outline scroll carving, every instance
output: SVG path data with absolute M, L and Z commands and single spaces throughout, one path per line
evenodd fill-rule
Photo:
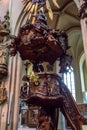
M 81 19 L 87 18 L 87 0 L 83 0 L 84 2 L 81 6 L 78 12 L 78 17 Z

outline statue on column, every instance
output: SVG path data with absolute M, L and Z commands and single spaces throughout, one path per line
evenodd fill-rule
M 0 104 L 4 103 L 7 99 L 7 91 L 4 85 L 4 80 L 8 73 L 7 60 L 7 39 L 8 41 L 10 31 L 9 30 L 9 13 L 7 12 L 8 13 L 4 16 L 4 20 L 3 22 L 0 18 Z
M 0 46 L 0 64 L 7 64 L 7 59 L 6 56 L 7 58 L 6 54 L 7 56 L 6 49 L 3 49 L 5 48 L 1 45 Z
M 1 86 L 0 87 L 0 105 L 6 101 L 7 99 L 7 91 L 5 87 Z
M 51 117 L 48 115 L 47 114 L 45 110 L 43 109 L 45 108 L 41 108 L 39 117 L 38 118 L 38 122 L 37 129 L 35 130 L 54 130 L 53 127 L 54 129 L 53 124 L 51 120 Z
M 8 11 L 7 13 L 4 17 L 5 20 L 3 21 L 0 20 L 0 79 L 3 79 L 7 74 L 7 47 L 6 42 L 7 42 L 10 31 L 9 30 L 9 23 L 8 19 L 9 21 L 9 16 Z

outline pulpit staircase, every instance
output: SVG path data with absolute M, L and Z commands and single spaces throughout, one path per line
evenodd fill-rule
M 86 125 L 87 123 L 87 119 L 84 118 L 80 113 L 79 108 L 73 97 L 70 92 L 66 85 L 63 83 L 61 83 L 61 93 L 64 97 L 63 104 L 61 108 L 60 109 L 60 110 L 63 114 L 66 119 L 68 124 L 69 124 L 70 128 L 72 128 L 72 130 L 81 130 L 82 129 L 82 125 Z

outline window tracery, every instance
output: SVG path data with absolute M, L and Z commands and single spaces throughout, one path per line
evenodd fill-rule
M 63 80 L 64 82 L 67 86 L 72 94 L 72 95 L 74 98 L 75 99 L 76 99 L 75 88 L 74 74 L 72 66 L 68 67 L 67 66 L 67 70 L 68 71 L 64 72 L 63 76 Z

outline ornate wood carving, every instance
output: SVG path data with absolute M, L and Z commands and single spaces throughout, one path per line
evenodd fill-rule
M 81 125 L 83 124 L 87 124 L 87 119 L 86 119 L 82 116 L 81 115 L 75 102 L 68 89 L 62 81 L 62 80 L 59 76 L 55 74 L 45 73 L 41 73 L 41 71 L 44 71 L 43 66 L 39 65 L 43 62 L 48 62 L 52 64 L 58 59 L 60 60 L 61 72 L 61 73 L 65 71 L 66 71 L 66 67 L 69 66 L 72 59 L 72 57 L 70 57 L 66 54 L 67 48 L 68 50 L 67 36 L 65 32 L 66 31 L 62 31 L 49 28 L 47 24 L 47 19 L 43 12 L 41 10 L 34 16 L 35 20 L 34 24 L 27 24 L 20 28 L 18 36 L 12 36 L 11 39 L 11 44 L 8 46 L 9 50 L 9 54 L 13 56 L 18 52 L 19 52 L 22 59 L 23 60 L 28 60 L 33 63 L 33 67 L 34 75 L 27 75 L 27 68 L 28 64 L 24 64 L 26 65 L 26 74 L 23 78 L 23 84 L 21 88 L 21 92 L 20 96 L 22 100 L 28 104 L 28 106 L 33 105 L 35 105 L 40 106 L 41 110 L 38 119 L 38 125 L 37 130 L 57 130 L 58 120 L 58 112 L 59 108 L 64 115 L 72 129 L 75 130 L 81 130 Z M 34 0 L 33 2 L 38 3 L 43 1 L 38 1 Z M 40 69 L 40 73 L 38 73 L 39 71 Z M 31 2 L 33 1 L 28 1 Z
M 7 48 L 6 41 L 8 40 L 9 32 L 10 34 L 9 27 L 9 14 L 8 11 L 4 18 L 4 21 L 1 21 L 0 19 L 0 79 L 2 79 L 7 76 L 7 71 L 8 73 L 7 68 Z
M 0 79 L 2 79 L 7 76 L 8 71 L 7 68 L 7 49 L 3 47 L 6 47 L 2 45 L 0 45 Z
M 78 17 L 81 19 L 87 18 L 87 0 L 83 0 L 84 2 L 81 6 L 78 13 Z
M 6 37 L 7 36 L 8 36 L 10 32 L 9 27 L 9 12 L 7 12 L 7 13 L 4 17 L 4 21 L 1 21 L 1 18 L 0 21 L 0 43 L 3 43 L 3 39 L 5 43 L 6 39 L 5 41 Z
M 24 86 L 22 87 L 21 92 L 21 96 L 22 100 L 24 97 L 24 101 L 29 105 L 33 104 L 34 105 L 41 106 L 39 107 L 44 108 L 44 112 L 48 113 L 47 114 L 45 118 L 45 116 L 43 116 L 44 119 L 42 124 L 43 124 L 43 127 L 47 127 L 45 126 L 44 125 L 45 123 L 49 116 L 52 124 L 54 124 L 53 120 L 52 119 L 52 114 L 51 116 L 52 110 L 54 110 L 60 108 L 60 110 L 64 115 L 70 127 L 74 130 L 81 130 L 82 123 L 83 124 L 87 124 L 87 119 L 85 118 L 81 115 L 78 107 L 65 84 L 63 83 L 61 78 L 57 75 L 56 74 L 44 73 L 38 73 L 39 77 L 39 84 L 37 85 L 33 84 L 35 83 L 30 80 L 30 77 L 25 78 L 28 79 L 25 81 L 30 83 L 27 85 L 26 83 L 26 87 Z M 56 127 L 55 129 L 53 126 L 52 130 L 56 130 L 58 125 L 55 121 Z M 39 128 L 36 130 L 40 130 L 40 127 L 42 127 L 42 125 L 41 126 L 39 121 Z M 49 123 L 48 122 L 49 127 L 50 127 L 50 122 L 47 120 Z M 40 119 L 41 118 L 42 120 L 42 116 L 38 118 Z M 47 130 L 51 129 L 52 128 L 47 128 L 49 129 Z M 58 120 L 58 116 L 57 114 L 57 118 Z M 33 79 L 35 79 L 34 76 Z M 37 82 L 36 79 L 35 82 Z
M 24 86 L 21 87 L 21 99 L 26 102 L 29 106 L 34 105 L 36 105 L 40 107 L 39 112 L 39 114 L 37 122 L 38 122 L 37 129 L 38 130 L 46 129 L 47 130 L 57 130 L 58 118 L 58 109 L 55 108 L 58 107 L 62 106 L 63 101 L 63 97 L 64 96 L 60 95 L 60 90 L 59 81 L 60 77 L 55 74 L 43 73 L 38 73 L 32 77 L 22 78 L 27 80 L 24 81 Z M 39 76 L 39 79 L 37 79 L 37 75 Z M 39 81 L 39 84 L 37 84 L 37 81 Z M 29 85 L 28 83 L 29 81 Z
M 17 37 L 13 36 L 12 35 L 12 40 L 11 45 L 8 46 L 10 55 L 14 55 L 18 52 L 17 51 L 19 52 L 22 59 L 25 60 L 29 60 L 34 64 L 35 62 L 35 64 L 46 61 L 46 62 L 50 62 L 48 63 L 53 64 L 55 60 L 64 54 L 68 48 L 67 40 L 67 36 L 65 32 L 66 31 L 62 31 L 49 28 L 47 24 L 46 17 L 42 11 L 39 11 L 39 14 L 36 15 L 36 19 L 34 24 L 28 24 L 22 27 L 21 28 Z
M 75 130 L 80 130 L 82 125 L 83 124 L 87 124 L 87 119 L 83 117 L 80 113 L 80 111 L 72 96 L 70 92 L 66 86 L 66 84 L 65 86 L 63 82 L 60 83 L 61 87 L 61 93 L 65 98 L 64 97 L 63 107 L 62 105 L 61 110 L 64 115 L 68 121 L 69 127 L 70 125 L 72 129 Z
M 56 111 L 57 110 L 52 108 L 48 109 L 48 110 L 42 107 L 42 108 L 39 109 L 38 123 L 36 130 L 57 130 L 56 124 L 58 123 L 58 117 L 57 119 L 53 117 L 55 117 L 55 113 L 57 118 L 58 114 L 59 111 L 58 110 Z
M 53 74 L 49 74 L 43 73 L 45 74 L 39 74 L 38 72 L 39 79 L 36 78 L 37 74 L 32 77 L 29 77 L 29 79 L 27 78 L 28 79 L 25 83 L 25 80 L 24 83 L 22 87 L 21 88 L 21 98 L 24 98 L 28 104 L 29 101 L 29 104 L 32 104 L 46 106 L 48 103 L 49 100 L 49 106 L 51 105 L 52 107 L 52 103 L 53 101 L 53 105 L 56 107 L 61 105 L 63 98 L 64 97 L 60 95 L 60 88 L 58 80 L 56 79 L 60 78 Z M 28 80 L 29 84 L 27 82 Z M 33 99 L 36 98 L 35 100 Z M 32 80 L 33 78 L 33 82 Z M 31 98 L 30 96 L 31 94 Z M 42 103 L 41 101 L 42 99 Z M 57 102 L 58 100 L 58 104 Z
M 8 72 L 7 63 L 7 48 L 6 41 L 8 40 L 9 32 L 10 34 L 9 27 L 9 20 L 8 22 L 9 18 L 9 14 L 8 11 L 4 18 L 4 21 L 1 21 L 0 19 L 0 104 L 1 104 L 5 101 L 7 100 L 7 93 L 6 88 L 1 84 L 5 81 L 2 80 L 7 76 Z
M 0 105 L 6 101 L 7 101 L 7 93 L 6 88 L 2 87 L 0 87 Z

